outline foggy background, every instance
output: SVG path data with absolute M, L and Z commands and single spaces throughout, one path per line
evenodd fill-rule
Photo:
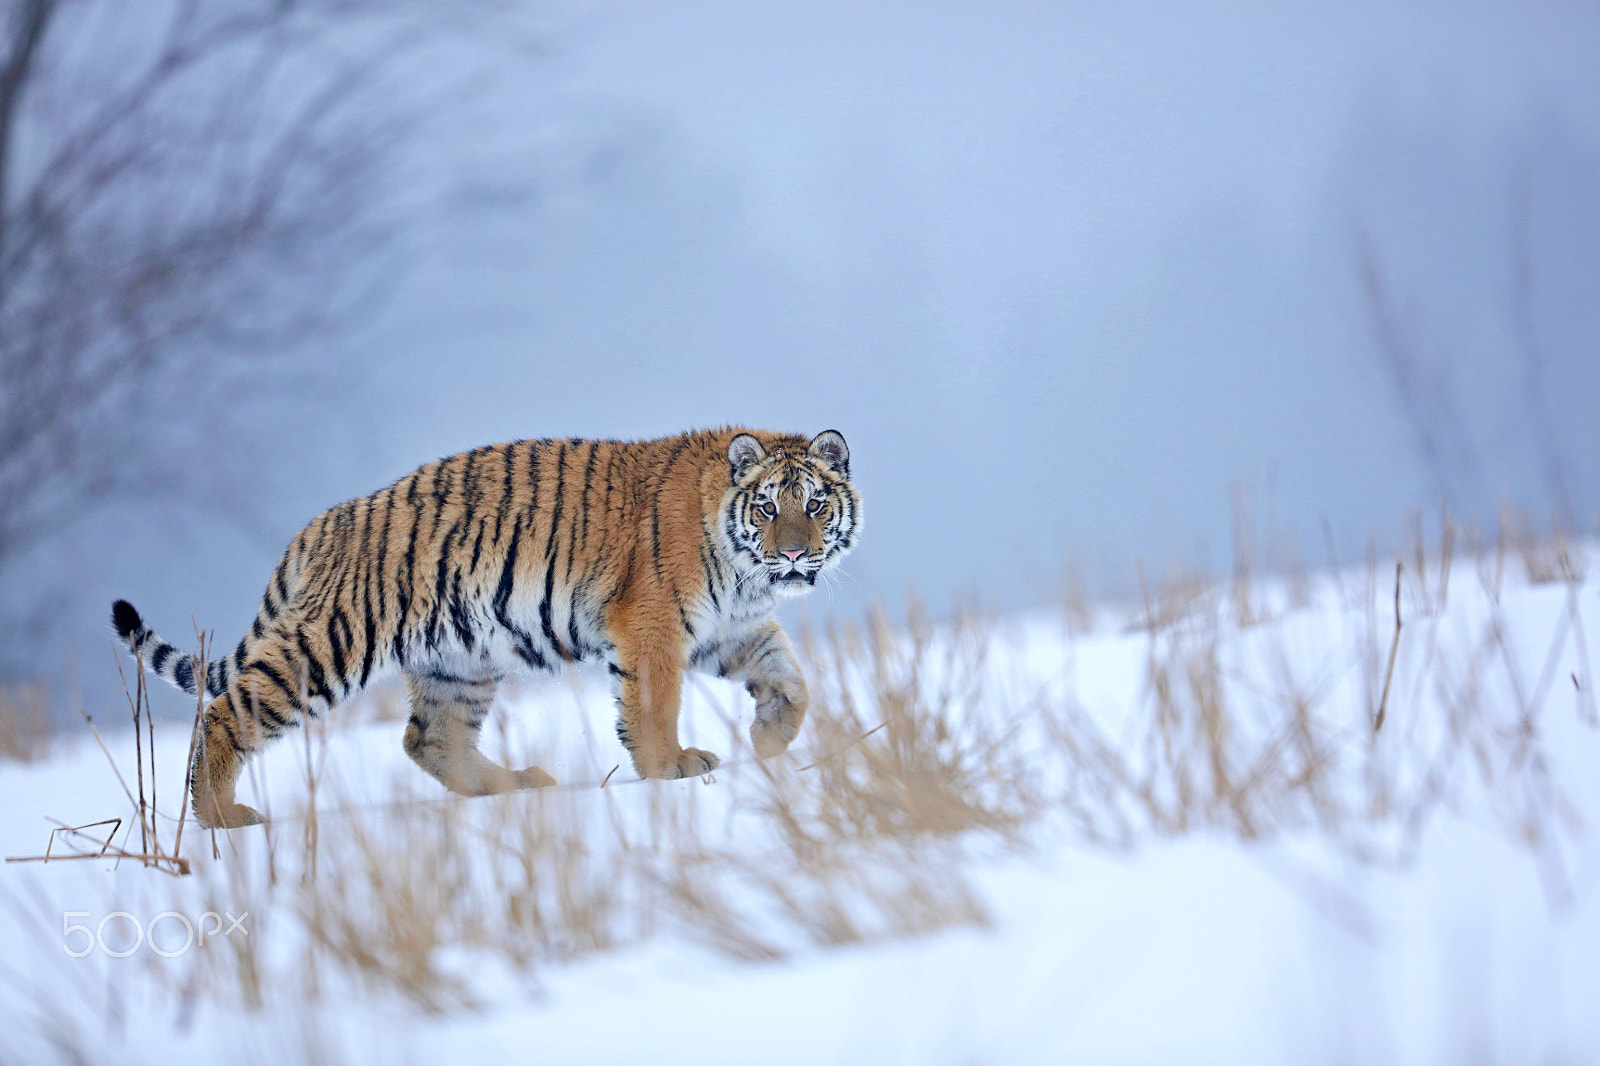
M 84 263 L 130 262 L 105 315 L 86 315 L 70 341 L 113 367 L 141 366 L 147 386 L 97 398 L 66 456 L 9 445 L 22 484 L 59 486 L 53 509 L 30 497 L 37 532 L 0 553 L 0 672 L 92 699 L 114 681 L 105 615 L 120 595 L 181 645 L 194 618 L 229 646 L 246 627 L 283 545 L 319 510 L 375 489 L 437 455 L 525 436 L 647 437 L 729 422 L 800 432 L 843 431 L 866 508 L 866 532 L 838 588 L 811 596 L 811 616 L 919 591 L 937 614 L 959 599 L 1012 608 L 1054 600 L 1071 566 L 1097 591 L 1127 589 L 1136 566 L 1228 564 L 1234 490 L 1310 563 L 1358 556 L 1370 535 L 1396 544 L 1411 513 L 1451 505 L 1490 524 L 1502 501 L 1593 530 L 1600 356 L 1600 7 L 1575 4 L 487 4 L 447 16 L 438 5 L 302 4 L 316 43 L 269 26 L 269 47 L 299 49 L 274 77 L 259 76 L 245 50 L 224 51 L 147 109 L 178 146 L 91 210 Z M 163 22 L 81 0 L 60 4 L 11 103 L 0 205 L 17 217 L 46 159 L 158 40 Z M 280 226 L 249 230 L 249 255 L 206 260 L 162 298 L 178 308 L 154 334 L 126 307 L 187 262 L 180 247 L 148 271 L 140 249 L 271 164 L 271 130 L 311 114 L 299 171 L 273 188 Z M 13 414 L 39 403 L 13 373 L 28 360 L 66 358 L 31 342 L 65 312 L 21 316 L 22 292 L 45 308 L 66 282 L 44 269 L 0 291 L 4 402 Z M 199 19 L 252 5 L 198 2 L 162 10 Z M 248 112 L 223 163 L 211 160 L 219 129 Z M 13 59 L 29 0 L 16 0 L 5 33 Z M 20 228 L 8 220 L 0 250 L 13 269 Z M 164 184 L 160 211 L 140 199 L 153 174 Z

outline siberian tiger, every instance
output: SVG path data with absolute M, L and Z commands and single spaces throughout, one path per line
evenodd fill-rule
M 741 681 L 757 702 L 749 737 L 762 758 L 783 752 L 800 730 L 808 704 L 807 688 L 789 640 L 772 615 L 778 598 L 802 593 L 855 545 L 861 526 L 861 499 L 851 482 L 846 441 L 831 429 L 814 437 L 726 428 L 649 441 L 528 440 L 484 447 L 429 463 L 388 487 L 325 511 L 294 537 L 271 579 L 251 628 L 231 653 L 210 663 L 203 681 L 209 698 L 192 769 L 193 813 L 208 828 L 255 824 L 260 814 L 234 799 L 243 759 L 299 722 L 333 707 L 391 664 L 403 673 L 412 707 L 402 743 L 413 761 L 455 793 L 478 795 L 554 784 L 538 766 L 514 771 L 491 762 L 476 749 L 480 729 L 505 670 L 518 664 L 546 671 L 576 661 L 605 662 L 619 706 L 618 735 L 641 778 L 690 778 L 716 769 L 718 755 L 679 745 L 678 718 L 683 670 L 699 669 Z M 113 624 L 124 643 L 148 668 L 191 695 L 197 690 L 193 659 L 148 629 L 131 603 L 113 604 Z

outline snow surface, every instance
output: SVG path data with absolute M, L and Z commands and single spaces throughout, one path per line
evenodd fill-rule
M 1409 862 L 1363 862 L 1310 826 L 1249 843 L 1217 826 L 1140 838 L 1126 851 L 1092 845 L 1046 816 L 1023 851 L 974 846 L 957 859 L 989 917 L 920 937 L 827 948 L 801 945 L 780 962 L 733 961 L 669 927 L 611 949 L 520 970 L 496 955 L 464 950 L 455 962 L 482 1005 L 432 1014 L 391 993 L 364 994 L 331 975 L 322 1002 L 272 995 L 254 1012 L 163 982 L 197 971 L 142 948 L 128 959 L 67 957 L 61 932 L 62 911 L 156 913 L 168 906 L 196 913 L 207 901 L 273 899 L 239 880 L 241 866 L 214 862 L 191 825 L 185 847 L 198 872 L 182 882 L 123 861 L 6 864 L 0 874 L 0 1060 L 29 1062 L 79 1056 L 125 1062 L 251 1061 L 830 1062 L 850 1063 L 1600 1062 L 1600 739 L 1568 677 L 1591 678 L 1570 637 L 1568 587 L 1505 582 L 1497 608 L 1472 565 L 1455 572 L 1445 611 L 1406 622 L 1388 728 L 1399 729 L 1469 662 L 1499 664 L 1479 678 L 1490 703 L 1550 677 L 1536 725 L 1551 780 L 1567 797 L 1556 834 L 1535 845 L 1519 838 L 1493 789 L 1464 787 L 1428 823 Z M 1117 625 L 1108 610 L 1090 635 L 1069 639 L 1056 617 L 1015 617 L 1000 628 L 991 668 L 1005 683 L 1070 692 L 1082 712 L 1125 743 L 1144 694 L 1150 638 Z M 1273 687 L 1271 657 L 1250 650 L 1272 638 L 1305 676 L 1324 679 L 1328 714 L 1364 715 L 1346 651 L 1369 607 L 1386 654 L 1388 593 L 1368 583 L 1362 598 L 1335 594 L 1328 582 L 1307 606 L 1275 608 L 1273 621 L 1223 637 L 1223 658 L 1261 691 Z M 93 740 L 80 740 L 40 764 L 0 766 L 0 854 L 40 854 L 53 817 L 72 825 L 126 813 L 127 803 Z M 565 683 L 532 686 L 506 700 L 506 738 L 490 736 L 487 750 L 535 751 L 563 783 L 596 783 L 619 758 L 602 682 L 588 677 L 580 697 Z M 322 764 L 358 804 L 433 794 L 400 750 L 398 721 L 334 730 Z M 571 790 L 568 799 L 639 817 L 653 789 L 696 789 L 714 818 L 759 775 L 752 763 L 733 761 L 714 781 Z M 307 748 L 297 733 L 262 758 L 240 797 L 270 811 L 292 809 L 303 793 Z M 713 681 L 691 687 L 683 739 L 730 755 L 722 713 L 749 722 L 748 699 Z M 156 734 L 164 809 L 176 792 L 188 736 L 172 712 Z M 294 940 L 291 914 L 252 915 L 254 936 Z M 221 844 L 251 856 L 260 879 L 263 832 L 252 828 Z M 98 717 L 124 774 L 131 774 L 131 736 L 105 729 L 110 710 Z M 339 848 L 337 820 L 322 825 L 324 855 Z M 450 806 L 468 821 L 487 800 Z M 1580 608 L 1594 603 L 1592 583 L 1575 592 Z M 1484 642 L 1498 623 L 1508 652 Z

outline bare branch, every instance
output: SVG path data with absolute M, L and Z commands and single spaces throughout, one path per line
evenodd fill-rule
M 386 163 L 419 119 L 388 72 L 430 39 L 429 26 L 397 5 L 364 0 L 171 0 L 161 23 L 110 0 L 24 0 L 0 31 L 0 331 L 0 565 L 112 498 L 161 496 L 214 509 L 234 519 L 255 514 L 257 492 L 245 492 L 228 463 L 194 464 L 194 444 L 249 439 L 251 399 L 296 386 L 304 371 L 288 355 L 373 302 L 373 257 L 392 230 L 383 209 Z M 110 23 L 113 36 L 72 41 L 73 32 Z

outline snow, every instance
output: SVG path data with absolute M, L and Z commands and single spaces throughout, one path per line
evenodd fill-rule
M 433 1010 L 318 960 L 322 999 L 306 996 L 294 960 L 311 957 L 292 888 L 308 757 L 344 810 L 323 810 L 320 863 L 336 864 L 362 814 L 408 804 L 443 812 L 457 832 L 490 830 L 495 801 L 444 801 L 402 755 L 396 721 L 336 726 L 312 745 L 297 733 L 262 758 L 240 797 L 280 816 L 273 838 L 254 828 L 221 840 L 220 862 L 191 824 L 184 842 L 197 874 L 181 881 L 127 862 L 10 863 L 0 869 L 0 1058 L 142 1061 L 562 1061 L 931 1063 L 1600 1062 L 1600 739 L 1570 678 L 1593 676 L 1576 651 L 1568 610 L 1593 603 L 1594 588 L 1504 581 L 1498 596 L 1470 562 L 1457 566 L 1443 611 L 1425 613 L 1426 594 L 1409 583 L 1388 726 L 1396 752 L 1447 750 L 1427 712 L 1471 679 L 1491 722 L 1515 721 L 1546 675 L 1533 755 L 1497 763 L 1493 743 L 1454 764 L 1452 788 L 1411 843 L 1384 818 L 1334 832 L 1288 807 L 1282 826 L 1249 841 L 1219 815 L 1170 832 L 1139 831 L 1123 848 L 1091 843 L 1057 810 L 1030 820 L 1016 849 L 978 832 L 909 853 L 925 883 L 968 887 L 984 918 L 927 933 L 826 946 L 803 923 L 784 924 L 744 880 L 717 881 L 780 957 L 746 962 L 714 949 L 688 922 L 620 923 L 613 948 L 552 950 L 519 966 L 506 953 L 445 939 L 433 957 L 469 989 L 476 1006 Z M 683 738 L 730 757 L 711 783 L 635 784 L 624 767 L 604 792 L 594 786 L 619 759 L 602 682 L 586 677 L 581 693 L 558 681 L 508 695 L 503 737 L 491 726 L 487 750 L 538 757 L 570 790 L 509 803 L 556 803 L 589 832 L 615 821 L 642 852 L 671 850 L 663 811 L 702 826 L 703 839 L 764 861 L 774 854 L 754 812 L 765 792 L 761 768 L 729 748 L 727 717 L 748 724 L 748 700 L 718 681 L 691 685 Z M 1389 650 L 1393 588 L 1352 573 L 1319 582 L 1308 604 L 1268 587 L 1255 602 L 1267 621 L 1240 631 L 1227 608 L 1200 614 L 1190 638 L 1215 648 L 1235 693 L 1276 691 L 1279 648 L 1329 719 L 1366 720 L 1364 656 Z M 1058 619 L 1042 614 L 1005 618 L 994 631 L 986 716 L 1029 715 L 1025 692 L 1051 691 L 1125 751 L 1137 746 L 1151 665 L 1175 636 L 1153 639 L 1108 607 L 1091 634 L 1069 639 Z M 207 989 L 227 982 L 222 953 L 198 968 L 192 956 L 68 957 L 61 934 L 62 912 L 196 913 L 213 904 L 246 909 L 269 986 L 258 1010 Z M 63 745 L 44 763 L 0 766 L 0 853 L 40 854 L 53 816 L 73 825 L 127 812 L 121 789 L 92 738 Z M 188 740 L 179 700 L 156 732 L 163 808 L 170 808 Z M 125 776 L 131 772 L 130 736 L 107 729 L 110 708 L 98 718 Z M 795 762 L 824 755 L 812 720 Z M 1061 757 L 1035 738 L 1022 749 L 1040 764 Z M 1230 702 L 1241 736 L 1252 727 L 1250 702 Z M 503 859 L 473 850 L 481 877 Z M 466 874 L 459 900 L 480 898 Z M 397 855 L 393 891 L 406 879 Z

